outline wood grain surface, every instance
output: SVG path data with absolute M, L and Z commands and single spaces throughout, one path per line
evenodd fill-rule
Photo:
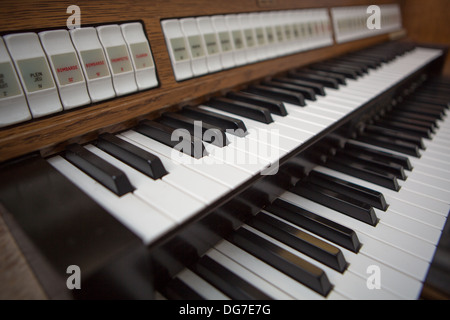
M 445 45 L 450 46 L 450 1 L 446 0 L 429 0 L 425 1 L 419 0 L 403 0 L 401 3 L 402 7 L 403 21 L 404 26 L 408 31 L 409 38 L 414 41 L 419 42 Z M 448 55 L 446 61 L 443 71 L 446 76 L 450 76 L 450 55 Z
M 15 241 L 3 219 L 0 213 L 0 300 L 40 300 L 47 299 L 46 295 L 28 264 L 24 256 Z M 0 211 L 5 209 L 0 208 Z

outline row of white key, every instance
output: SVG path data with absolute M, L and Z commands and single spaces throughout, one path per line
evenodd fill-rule
M 405 299 L 414 299 L 418 297 L 424 277 L 428 268 L 428 263 L 422 260 L 431 261 L 434 251 L 434 247 L 437 243 L 450 206 L 433 206 L 441 215 L 435 212 L 419 216 L 424 208 L 405 202 L 417 200 L 421 204 L 419 192 L 428 186 L 432 188 L 424 194 L 426 200 L 448 203 L 448 188 L 450 181 L 429 174 L 422 168 L 422 172 L 413 171 L 408 174 L 408 180 L 401 184 L 405 190 L 413 193 L 413 197 L 409 194 L 400 200 L 388 197 L 389 209 L 386 213 L 376 209 L 382 224 L 400 231 L 395 238 L 395 230 L 385 230 L 384 237 L 380 239 L 370 239 L 374 236 L 363 237 L 370 242 L 365 242 L 361 254 L 357 255 L 343 248 L 347 260 L 350 264 L 350 270 L 359 275 L 363 280 L 367 278 L 366 268 L 371 265 L 381 266 L 384 279 L 383 283 L 388 292 L 383 294 L 383 299 L 389 298 L 391 293 Z M 207 254 L 226 266 L 231 270 L 238 268 L 247 268 L 245 272 L 253 272 L 252 277 L 264 276 L 251 284 L 268 281 L 269 272 L 262 270 L 272 268 L 226 241 L 222 241 L 217 247 L 229 254 L 228 261 L 218 257 L 215 248 Z M 436 136 L 437 140 L 426 143 L 427 151 L 431 151 L 431 161 L 439 162 L 443 165 L 447 163 L 445 153 L 450 147 L 446 140 L 439 137 L 450 135 L 450 124 L 441 124 L 441 130 Z M 361 280 L 355 282 L 360 283 L 360 288 L 347 293 L 344 289 L 349 287 L 349 280 L 339 283 L 344 279 L 331 270 L 333 280 L 337 280 L 336 291 L 344 290 L 344 296 L 359 299 L 363 296 L 372 299 L 377 296 L 367 290 L 367 286 L 361 285 Z M 364 182 L 326 168 L 319 168 L 322 172 L 334 174 L 339 177 L 385 193 L 386 191 L 395 195 L 396 192 Z M 285 285 L 281 285 L 280 278 L 272 282 L 272 289 L 262 290 L 276 298 L 280 298 L 276 291 L 295 287 L 295 282 Z M 287 193 L 283 196 L 300 205 L 309 200 Z M 398 242 L 400 247 L 405 246 L 416 254 L 411 255 L 403 250 L 391 245 L 388 238 Z M 310 290 L 307 294 L 296 297 L 309 299 L 315 294 Z M 421 160 L 415 158 L 412 162 L 417 165 Z M 433 156 L 437 157 L 444 156 L 444 160 L 435 158 Z M 319 208 L 321 213 L 328 208 Z M 411 208 L 415 209 L 411 218 Z M 404 211 L 400 214 L 392 210 Z M 425 169 L 433 167 L 425 165 Z M 271 274 L 278 271 L 270 270 Z M 442 169 L 442 173 L 448 170 Z M 342 215 L 336 212 L 336 216 Z M 294 293 L 291 297 L 296 298 Z M 195 282 L 190 284 L 196 286 Z M 438 182 L 439 187 L 434 183 Z

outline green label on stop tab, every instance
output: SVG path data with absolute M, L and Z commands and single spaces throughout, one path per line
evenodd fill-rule
M 67 53 L 50 56 L 60 84 L 61 85 L 65 85 L 79 82 L 83 81 L 83 78 L 78 61 L 74 52 Z
M 104 55 L 102 49 L 93 49 L 91 50 L 81 51 L 80 54 L 82 62 L 86 69 L 86 75 L 89 80 L 105 77 L 110 75 L 109 69 L 106 63 Z
M 0 99 L 18 95 L 22 94 L 21 93 L 20 84 L 19 84 L 15 75 L 15 70 L 10 62 L 0 63 Z
M 130 44 L 130 49 L 134 59 L 136 69 L 143 69 L 151 67 L 153 67 L 153 62 L 152 62 L 150 49 L 148 43 L 144 42 L 140 42 L 142 43 L 138 43 Z
M 22 60 L 17 61 L 18 66 L 24 82 L 26 89 L 30 93 L 55 87 L 52 75 L 50 71 L 45 57 L 38 57 Z
M 117 46 L 111 47 L 106 48 L 108 55 L 110 61 L 113 74 L 118 74 L 126 72 L 129 72 L 133 70 L 129 56 L 128 51 L 125 45 L 121 45 Z

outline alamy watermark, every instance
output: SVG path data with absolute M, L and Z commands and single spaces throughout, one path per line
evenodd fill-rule
M 171 153 L 171 159 L 179 163 L 194 165 L 209 165 L 226 164 L 238 167 L 249 167 L 253 166 L 262 168 L 261 175 L 273 175 L 278 172 L 279 164 L 279 159 L 281 158 L 280 139 L 279 131 L 276 129 L 247 129 L 246 134 L 240 129 L 235 130 L 227 129 L 224 136 L 223 130 L 215 129 L 204 129 L 201 121 L 194 121 L 194 134 L 185 129 L 175 129 L 171 136 L 171 141 L 175 143 Z
M 371 265 L 367 267 L 366 272 L 369 276 L 368 276 L 366 281 L 366 285 L 369 290 L 377 290 L 381 289 L 381 270 L 379 266 L 375 265 Z
M 66 285 L 69 290 L 80 289 L 81 289 L 81 270 L 79 266 L 77 265 L 71 265 L 67 267 L 66 272 L 66 273 L 71 275 L 66 279 Z
M 71 5 L 67 7 L 66 13 L 71 14 L 71 16 L 67 19 L 66 24 L 67 28 L 70 30 L 77 28 L 80 28 L 81 24 L 81 10 L 79 6 L 75 5 Z
M 372 30 L 377 29 L 381 29 L 381 8 L 377 5 L 371 5 L 367 7 L 366 13 L 370 15 L 367 20 L 366 24 L 368 29 Z

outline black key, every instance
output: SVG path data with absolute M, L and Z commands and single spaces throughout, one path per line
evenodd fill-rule
M 381 210 L 386 211 L 388 206 L 384 197 L 382 193 L 361 186 L 344 180 L 340 179 L 321 173 L 317 171 L 313 171 L 308 175 L 308 180 L 316 184 L 321 186 L 335 191 L 341 193 L 368 204 L 369 205 Z
M 260 259 L 320 294 L 326 297 L 333 288 L 324 271 L 295 255 L 249 231 L 244 228 L 240 228 L 236 232 L 231 234 L 227 239 L 234 244 L 239 247 Z
M 150 272 L 150 264 L 148 250 L 141 240 L 127 228 L 76 186 L 66 177 L 45 160 L 38 156 L 34 155 L 29 157 L 5 164 L 0 169 L 0 202 L 3 206 L 1 214 L 6 223 L 14 228 L 9 228 L 38 279 L 49 299 L 106 299 L 119 300 L 152 299 L 154 290 Z M 67 289 L 66 282 L 68 278 L 67 267 L 74 264 L 81 268 L 80 276 L 81 290 Z
M 270 300 L 271 298 L 243 279 L 209 257 L 205 255 L 195 264 L 189 267 L 193 271 L 205 280 L 214 286 L 226 295 L 234 300 Z
M 435 133 L 436 126 L 435 122 L 426 121 L 417 119 L 408 118 L 400 116 L 397 115 L 393 113 L 389 113 L 388 115 L 384 115 L 382 118 L 386 120 L 390 120 L 398 122 L 410 124 L 426 128 L 432 132 Z
M 366 55 L 362 53 L 353 53 L 349 55 L 346 56 L 350 59 L 362 59 L 366 60 L 371 61 L 377 65 L 378 67 L 382 65 L 385 61 L 384 61 L 383 57 L 377 56 Z
M 335 59 L 334 58 L 333 62 L 338 63 L 342 63 L 346 65 L 356 65 L 362 69 L 364 73 L 368 73 L 369 69 L 375 69 L 377 68 L 376 64 L 375 64 L 370 61 L 366 60 L 356 59 L 356 58 L 352 60 L 345 57 L 340 57 Z
M 136 131 L 146 136 L 193 157 L 198 159 L 206 155 L 206 150 L 201 140 L 185 132 L 157 122 L 148 120 L 143 120 L 135 129 Z
M 178 278 L 175 278 L 170 281 L 160 289 L 161 292 L 164 297 L 170 300 L 204 300 L 204 298 L 200 295 Z
M 350 53 L 349 55 L 343 56 L 336 58 L 336 61 L 346 61 L 350 63 L 354 62 L 363 64 L 369 68 L 376 69 L 381 65 L 380 63 L 374 60 L 356 56 L 352 56 Z
M 373 170 L 377 170 L 378 171 L 392 174 L 401 180 L 406 180 L 406 175 L 403 169 L 403 167 L 397 164 L 386 161 L 375 159 L 362 153 L 356 151 L 344 150 L 339 150 L 336 156 L 342 160 L 356 161 L 360 164 L 365 166 Z
M 271 79 L 274 81 L 301 86 L 303 87 L 312 89 L 316 95 L 324 96 L 326 95 L 325 91 L 325 87 L 321 84 L 314 82 L 291 78 L 283 77 L 279 78 L 277 78 Z
M 447 99 L 447 101 L 450 97 L 449 88 L 438 85 L 435 85 L 431 86 L 423 86 L 418 88 L 414 93 L 429 97 L 437 97 L 441 99 Z
M 273 99 L 262 96 L 244 92 L 228 92 L 227 97 L 231 99 L 248 103 L 261 107 L 266 108 L 273 114 L 284 116 L 288 114 L 284 105 L 283 102 Z
M 379 62 L 384 63 L 388 62 L 388 57 L 382 54 L 381 55 L 378 53 L 374 52 L 360 51 L 362 52 L 352 53 L 352 56 L 361 57 L 365 58 L 366 59 L 372 59 Z
M 188 130 L 192 136 L 194 136 L 208 143 L 221 147 L 228 145 L 228 141 L 225 132 L 221 129 L 215 126 L 209 124 L 205 122 L 201 122 L 186 116 L 176 113 L 172 113 L 168 112 L 162 114 L 162 117 L 157 121 L 159 122 L 175 128 L 182 128 Z
M 220 97 L 210 99 L 205 105 L 224 111 L 238 115 L 247 118 L 260 122 L 268 124 L 273 122 L 273 120 L 269 110 L 265 108 L 258 107 L 258 106 L 242 102 L 237 101 L 227 98 Z
M 358 151 L 377 159 L 383 160 L 399 164 L 407 170 L 411 171 L 413 168 L 408 158 L 403 156 L 401 156 L 386 152 L 374 149 L 357 144 L 352 141 L 348 141 L 346 145 L 346 149 Z
M 66 159 L 95 180 L 119 196 L 135 191 L 125 174 L 125 173 L 88 150 L 77 144 L 72 144 L 67 147 L 64 156 Z
M 275 88 L 263 85 L 253 85 L 242 91 L 264 96 L 284 102 L 286 102 L 301 106 L 305 106 L 306 104 L 304 100 L 304 96 L 298 92 L 294 92 L 290 90 Z
M 345 85 L 347 84 L 346 77 L 340 74 L 336 73 L 328 72 L 320 70 L 306 68 L 301 71 L 309 74 L 313 74 L 317 75 L 331 78 L 335 79 L 338 83 L 338 84 Z
M 289 77 L 291 77 L 297 79 L 308 81 L 319 83 L 325 86 L 331 88 L 336 89 L 340 88 L 338 83 L 335 79 L 328 77 L 321 76 L 313 74 L 309 74 L 305 72 L 294 71 L 289 73 Z
M 341 251 L 334 246 L 296 228 L 295 228 L 280 220 L 261 212 L 256 215 L 253 219 L 248 222 L 249 225 L 269 236 L 299 251 L 324 264 L 342 273 L 344 272 L 347 267 L 347 263 Z
M 298 195 L 302 196 L 329 208 L 342 213 L 372 226 L 376 226 L 378 219 L 372 207 L 365 203 L 334 191 L 320 186 L 310 182 L 303 182 L 298 184 L 293 188 L 290 191 Z
M 150 153 L 109 133 L 99 135 L 98 141 L 94 144 L 99 148 L 119 159 L 135 169 L 154 179 L 158 179 L 167 174 L 167 173 L 160 159 L 156 156 Z
M 264 81 L 262 84 L 266 86 L 278 88 L 292 91 L 297 92 L 301 94 L 307 99 L 314 101 L 316 100 L 314 90 L 304 87 L 292 84 L 285 83 L 274 80 L 275 81 Z
M 369 68 L 366 64 L 359 62 L 355 62 L 357 61 L 350 62 L 343 60 L 338 60 L 334 59 L 336 60 L 330 61 L 336 65 L 336 66 L 355 70 L 356 71 L 358 75 L 362 76 L 369 73 Z
M 360 62 L 365 64 L 371 68 L 377 69 L 381 66 L 381 62 L 377 60 L 368 58 L 365 58 L 361 56 L 352 55 L 348 55 L 341 58 L 350 62 L 355 61 Z
M 205 110 L 193 107 L 184 107 L 181 112 L 182 114 L 197 120 L 197 119 L 218 127 L 230 133 L 240 137 L 244 137 L 247 133 L 247 128 L 242 120 L 215 113 Z
M 431 111 L 436 112 L 441 115 L 445 115 L 446 113 L 446 107 L 447 103 L 445 102 L 440 103 L 436 103 L 420 101 L 420 99 L 416 99 L 415 94 L 414 96 L 410 96 L 405 99 L 404 104 L 407 106 L 415 107 L 424 109 L 426 111 Z
M 323 138 L 324 142 L 325 142 L 337 148 L 344 148 L 348 141 L 348 139 L 340 135 L 335 133 L 332 133 Z
M 424 106 L 420 106 L 409 104 L 403 104 L 396 106 L 396 110 L 407 111 L 415 113 L 434 117 L 435 119 L 439 119 L 442 120 L 443 118 L 443 114 L 442 112 L 438 110 L 429 109 L 422 107 Z
M 344 70 L 354 71 L 358 77 L 368 73 L 368 67 L 361 63 L 356 62 L 356 61 L 352 62 L 348 62 L 343 60 L 338 61 L 337 59 L 332 59 L 334 60 L 331 60 L 319 63 L 319 65 L 341 68 Z
M 358 75 L 356 71 L 348 68 L 338 67 L 327 65 L 322 64 L 320 65 L 313 65 L 309 66 L 309 68 L 318 70 L 322 71 L 335 73 L 343 75 L 348 78 L 356 80 L 358 77 Z
M 265 210 L 278 216 L 294 224 L 311 232 L 336 244 L 356 253 L 360 250 L 361 244 L 356 234 L 353 230 L 334 222 L 320 216 L 281 199 L 277 199 L 268 207 Z
M 378 136 L 375 136 L 367 134 L 361 134 L 358 140 L 374 145 L 395 151 L 409 155 L 419 158 L 421 157 L 421 155 L 417 146 L 417 145 L 399 140 L 397 140 L 390 138 Z
M 446 109 L 449 102 L 447 99 L 438 97 L 430 97 L 419 94 L 414 94 L 414 95 L 407 99 L 407 101 L 416 102 L 423 104 L 427 104 L 432 105 L 436 107 L 436 109 L 440 109 L 442 110 Z
M 347 174 L 358 178 L 362 180 L 370 182 L 387 188 L 396 191 L 400 189 L 398 182 L 395 176 L 389 173 L 375 172 L 373 168 L 369 168 L 356 162 L 344 161 L 338 158 L 333 158 L 326 162 L 325 166 L 330 168 Z
M 399 131 L 386 128 L 373 125 L 367 125 L 364 130 L 367 133 L 371 135 L 379 135 L 396 139 L 396 140 L 400 140 L 417 145 L 420 149 L 425 149 L 425 145 L 424 145 L 422 137 L 412 135 Z
M 421 94 L 421 95 L 429 97 L 437 97 L 447 100 L 445 101 L 450 101 L 450 88 L 432 87 L 422 87 L 415 91 L 415 93 Z
M 411 135 L 422 137 L 430 139 L 432 134 L 430 130 L 428 128 L 420 127 L 415 125 L 399 122 L 388 120 L 378 120 L 374 122 L 376 125 L 389 129 L 393 129 L 398 130 L 402 132 L 407 133 Z

